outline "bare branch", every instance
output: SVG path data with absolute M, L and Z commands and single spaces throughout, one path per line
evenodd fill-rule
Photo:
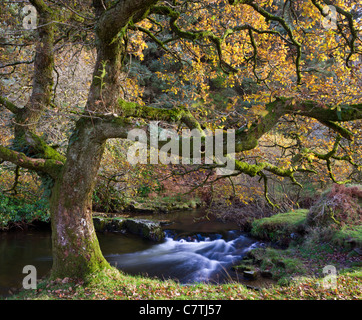
M 23 64 L 30 64 L 34 63 L 34 59 L 33 59 L 29 61 L 18 61 L 11 63 L 3 65 L 0 65 L 0 69 L 10 67 L 12 67 Z

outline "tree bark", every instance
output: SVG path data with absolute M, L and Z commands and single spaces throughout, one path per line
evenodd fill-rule
M 104 150 L 105 144 L 104 140 L 97 139 L 96 131 L 90 120 L 83 120 L 78 121 L 76 129 L 71 139 L 67 154 L 67 161 L 63 168 L 60 176 L 57 180 L 53 189 L 51 200 L 51 214 L 52 232 L 53 260 L 52 277 L 63 277 L 80 278 L 84 279 L 91 272 L 109 267 L 108 263 L 102 255 L 94 228 L 92 218 L 92 195 L 100 163 Z
M 38 13 L 38 39 L 35 51 L 34 66 L 34 72 L 32 89 L 32 93 L 28 102 L 24 108 L 17 110 L 16 114 L 15 137 L 18 151 L 22 149 L 26 143 L 23 139 L 26 132 L 35 132 L 39 120 L 45 108 L 50 104 L 52 95 L 53 81 L 54 53 L 54 34 L 53 11 L 41 0 L 31 0 L 32 5 L 34 5 Z
M 66 277 L 86 279 L 87 275 L 98 270 L 110 267 L 101 252 L 95 231 L 92 218 L 92 195 L 95 185 L 98 171 L 104 151 L 106 140 L 97 129 L 97 119 L 92 118 L 97 113 L 108 113 L 113 111 L 117 104 L 117 100 L 120 94 L 120 72 L 125 49 L 123 36 L 117 32 L 115 38 L 105 40 L 99 30 L 104 30 L 96 27 L 97 60 L 94 68 L 93 79 L 90 89 L 84 116 L 78 121 L 74 133 L 70 139 L 66 157 L 67 159 L 60 176 L 56 181 L 52 192 L 51 205 L 53 260 L 52 277 Z M 100 7 L 95 6 L 96 15 L 101 17 L 108 12 L 106 10 L 102 15 Z M 127 27 L 123 24 L 119 29 Z

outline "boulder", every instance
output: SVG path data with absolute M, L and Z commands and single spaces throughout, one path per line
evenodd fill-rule
M 93 220 L 94 226 L 96 231 L 99 232 L 120 232 L 124 230 L 124 225 L 125 219 L 119 218 L 114 218 L 95 217 Z
M 128 232 L 139 235 L 145 239 L 159 242 L 165 238 L 165 234 L 163 230 L 160 222 L 143 219 L 121 218 L 114 218 L 94 217 L 93 221 L 96 232 Z
M 101 217 L 95 217 L 97 218 L 93 218 L 93 222 L 96 232 L 105 232 L 106 230 L 107 221 L 108 219 Z
M 143 219 L 126 219 L 125 224 L 125 226 L 126 230 L 134 234 L 137 234 L 141 236 L 146 239 L 154 241 L 161 241 L 165 238 L 165 234 L 159 222 Z

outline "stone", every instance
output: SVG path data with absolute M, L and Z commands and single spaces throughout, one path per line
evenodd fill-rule
M 134 201 L 130 204 L 130 210 L 134 212 L 138 212 L 144 214 L 151 214 L 155 212 L 156 211 L 154 207 L 152 205 L 148 204 L 139 203 Z
M 126 219 L 125 222 L 125 228 L 130 232 L 134 234 L 137 234 L 141 236 L 146 239 L 159 242 L 160 241 L 161 241 L 165 238 L 165 234 L 159 222 L 143 219 Z
M 145 239 L 159 242 L 165 238 L 165 234 L 163 230 L 160 222 L 143 219 L 121 218 L 112 218 L 114 219 L 99 217 L 94 217 L 93 221 L 96 232 L 128 232 L 139 235 Z
M 106 222 L 106 218 L 98 217 L 94 218 L 93 217 L 93 222 L 95 230 L 98 232 L 104 232 L 106 231 L 106 227 L 107 223 Z
M 246 270 L 244 272 L 243 270 L 243 275 L 246 279 L 255 280 L 258 276 L 258 275 L 257 271 L 251 270 L 250 271 Z
M 254 267 L 250 265 L 244 264 L 240 264 L 242 265 L 237 265 L 232 267 L 233 270 L 242 272 L 247 271 L 254 271 Z
M 108 231 L 116 232 L 120 232 L 124 231 L 125 219 L 117 218 L 113 219 L 111 219 L 110 223 L 108 225 Z

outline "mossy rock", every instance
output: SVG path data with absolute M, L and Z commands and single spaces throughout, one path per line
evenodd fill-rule
M 118 232 L 123 231 L 125 227 L 124 223 L 126 219 L 120 218 L 114 218 L 98 217 L 94 217 L 93 219 L 93 223 L 96 231 L 99 232 Z
M 114 218 L 94 217 L 93 221 L 96 232 L 128 232 L 139 235 L 145 239 L 160 242 L 166 237 L 161 225 L 161 222 L 148 220 L 144 219 L 118 218 Z
M 242 264 L 233 266 L 232 268 L 233 270 L 241 272 L 246 271 L 254 271 L 256 270 L 255 266 L 249 264 L 243 263 Z
M 243 271 L 244 277 L 246 271 L 248 276 L 251 271 L 255 271 L 262 276 L 267 278 L 271 278 L 275 280 L 279 280 L 283 278 L 288 278 L 295 274 L 300 273 L 304 273 L 305 271 L 304 267 L 301 261 L 295 258 L 289 256 L 289 252 L 284 250 L 280 250 L 271 248 L 259 248 L 251 250 L 247 255 L 246 258 L 241 261 L 244 262 L 240 265 L 240 269 L 246 268 Z M 253 263 L 250 265 L 250 261 Z
M 346 226 L 334 232 L 332 239 L 332 243 L 348 249 L 361 248 L 362 248 L 362 225 L 358 225 L 360 226 Z
M 160 223 L 154 221 L 142 219 L 126 219 L 125 222 L 125 226 L 126 230 L 134 234 L 137 234 L 141 236 L 146 239 L 154 241 L 161 241 L 165 238 L 165 234 L 162 228 Z
M 243 275 L 246 279 L 253 280 L 254 280 L 258 278 L 258 272 L 255 270 L 245 270 L 243 271 Z
M 281 241 L 288 242 L 292 240 L 295 236 L 295 234 L 303 234 L 305 231 L 305 223 L 308 212 L 308 210 L 304 209 L 292 211 L 290 212 L 277 214 L 273 216 L 255 220 L 252 222 L 251 233 L 252 236 L 262 240 L 271 241 Z
M 129 207 L 131 211 L 135 212 L 152 214 L 153 213 L 166 213 L 174 211 L 183 210 L 191 210 L 201 206 L 201 200 L 196 198 L 192 199 L 179 198 L 175 197 L 158 197 L 153 199 L 139 198 L 135 200 L 131 201 Z
M 106 230 L 107 225 L 109 221 L 108 221 L 109 219 L 101 217 L 96 217 L 92 219 L 94 220 L 93 221 L 94 227 L 97 233 L 98 232 L 105 232 Z

